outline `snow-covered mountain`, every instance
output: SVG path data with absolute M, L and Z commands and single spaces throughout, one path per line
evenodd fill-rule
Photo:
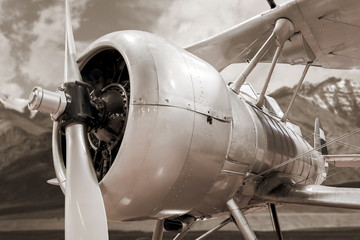
M 360 81 L 334 78 L 330 78 L 316 85 L 309 83 L 303 84 L 293 107 L 290 112 L 289 118 L 292 121 L 299 124 L 305 131 L 305 135 L 313 133 L 313 122 L 316 117 L 319 117 L 324 126 L 324 130 L 328 133 L 330 137 L 336 137 L 360 126 Z M 281 108 L 285 111 L 296 87 L 295 85 L 293 88 L 283 87 L 271 94 L 278 102 Z
M 22 213 L 26 212 L 30 214 L 33 211 L 58 208 L 63 206 L 61 191 L 57 188 L 49 185 L 45 182 L 55 176 L 53 168 L 51 149 L 51 130 L 52 122 L 48 116 L 40 113 L 32 115 L 28 109 L 26 100 L 13 98 L 0 94 L 0 137 L 1 141 L 0 148 L 0 215 Z
M 63 205 L 63 195 L 60 189 L 47 184 L 46 180 L 55 177 L 52 161 L 51 146 L 51 129 L 52 123 L 49 116 L 39 113 L 32 117 L 26 106 L 27 101 L 23 99 L 15 99 L 0 93 L 0 137 L 2 141 L 0 145 L 0 215 L 4 215 L 20 213 L 43 212 L 47 209 L 61 209 Z M 359 83 L 347 80 L 342 80 L 331 78 L 318 85 L 305 84 L 289 115 L 290 120 L 302 127 L 304 137 L 312 135 L 315 116 L 320 118 L 328 138 L 337 137 L 354 129 L 359 122 L 359 96 L 360 92 Z M 351 171 L 345 171 L 329 180 L 329 184 L 351 181 L 359 181 L 359 171 L 350 168 Z M 291 98 L 293 90 L 289 88 L 283 88 L 271 95 L 278 101 L 280 106 L 285 110 Z M 330 154 L 342 153 L 354 150 L 341 145 L 330 146 Z M 354 136 L 348 141 L 352 145 L 360 146 L 360 136 Z M 312 142 L 311 136 L 308 141 Z
M 347 79 L 330 78 L 325 81 L 317 85 L 308 84 L 304 84 L 299 94 L 308 99 L 313 103 L 320 107 L 336 114 L 355 123 L 358 126 L 360 126 L 360 81 L 349 80 Z
M 359 113 L 360 103 L 360 82 L 352 80 L 343 80 L 334 78 L 330 78 L 325 81 L 317 85 L 313 85 L 308 83 L 303 84 L 299 95 L 296 99 L 292 108 L 288 116 L 291 121 L 301 127 L 303 135 L 307 141 L 311 144 L 313 143 L 314 119 L 319 117 L 323 126 L 327 140 L 328 141 L 348 133 L 356 129 L 360 126 L 360 117 Z M 360 154 L 360 134 L 358 133 L 328 146 L 329 154 Z M 360 169 L 349 168 L 341 169 L 331 168 L 328 173 L 330 177 L 326 180 L 325 184 L 336 184 L 350 182 L 360 182 Z M 286 110 L 295 89 L 284 87 L 271 94 L 277 101 L 282 109 Z

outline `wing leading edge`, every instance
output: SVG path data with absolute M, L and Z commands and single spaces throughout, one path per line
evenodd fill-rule
M 360 167 L 360 154 L 353 154 L 349 155 L 325 155 L 323 156 L 325 161 L 335 166 L 336 167 Z
M 287 18 L 295 25 L 295 35 L 287 41 L 278 62 L 292 64 L 306 64 L 314 54 L 316 58 L 313 65 L 326 68 L 339 69 L 360 69 L 360 13 L 360 1 L 354 0 L 294 0 L 252 18 L 221 33 L 203 41 L 197 43 L 186 48 L 187 50 L 208 62 L 214 66 L 219 72 L 232 63 L 242 63 L 247 61 L 252 58 L 271 33 L 277 19 L 282 18 Z M 270 62 L 276 47 L 272 47 L 267 53 L 262 60 L 262 62 Z
M 301 185 L 281 184 L 276 188 L 269 192 L 265 191 L 258 194 L 258 197 L 267 202 L 276 203 L 296 204 L 301 205 L 305 205 L 322 206 L 342 208 L 355 209 L 360 209 L 360 189 L 356 188 L 346 188 L 332 187 L 317 185 Z

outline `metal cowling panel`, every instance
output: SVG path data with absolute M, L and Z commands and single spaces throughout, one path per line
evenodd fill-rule
M 227 88 L 220 75 L 213 67 L 182 49 L 172 45 L 164 40 L 149 33 L 138 31 L 126 31 L 109 34 L 96 41 L 87 49 L 87 53 L 80 60 L 80 64 L 84 64 L 95 54 L 107 49 L 115 49 L 122 55 L 128 68 L 130 80 L 130 99 L 129 112 L 124 137 L 118 153 L 112 166 L 107 174 L 100 184 L 109 220 L 114 221 L 137 219 L 141 219 L 151 216 L 169 216 L 186 214 L 196 201 L 201 201 L 211 189 L 219 173 L 224 162 L 228 146 L 231 124 L 231 108 L 228 97 Z
M 147 106 L 133 105 L 131 111 L 131 116 L 128 123 L 123 143 L 112 167 L 101 183 L 101 187 L 104 197 L 104 201 L 108 210 L 108 218 L 113 221 L 151 216 L 158 207 L 169 194 L 177 181 L 187 158 L 192 139 L 193 131 L 194 113 L 185 109 L 175 108 L 164 106 Z M 180 213 L 186 210 L 178 208 Z

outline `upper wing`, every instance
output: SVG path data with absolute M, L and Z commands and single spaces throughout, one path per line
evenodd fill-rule
M 295 34 L 290 40 L 286 42 L 282 54 L 277 62 L 292 64 L 305 64 L 315 58 L 313 65 L 326 68 L 341 69 L 360 69 L 360 1 L 356 0 L 293 0 L 281 6 L 256 16 L 219 34 L 190 46 L 185 49 L 210 63 L 219 71 L 231 64 L 245 62 L 251 59 L 262 45 L 271 33 L 277 19 L 284 18 L 291 20 L 295 27 Z M 262 61 L 263 62 L 270 62 L 275 50 L 275 46 L 267 52 Z

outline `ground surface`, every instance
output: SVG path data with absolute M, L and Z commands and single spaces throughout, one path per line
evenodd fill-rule
M 295 231 L 284 232 L 283 235 L 284 239 L 289 240 L 304 240 L 302 239 L 311 240 L 334 240 L 343 239 L 341 240 L 359 239 L 360 235 L 360 229 L 351 229 L 346 228 L 342 229 L 329 229 L 317 230 Z M 22 232 L 0 232 L 0 240 L 36 240 L 40 239 L 55 240 L 64 240 L 64 235 L 63 231 L 24 231 Z M 112 231 L 110 234 L 110 240 L 151 240 L 151 233 L 137 232 L 116 232 Z M 243 239 L 239 232 L 226 232 L 220 231 L 208 238 L 209 240 L 214 239 L 228 240 L 237 239 Z M 273 232 L 256 232 L 257 235 L 260 240 L 264 239 L 268 240 L 276 238 Z M 190 232 L 185 239 L 194 239 L 199 236 L 204 232 Z M 164 240 L 172 239 L 175 235 L 172 233 L 165 233 Z

